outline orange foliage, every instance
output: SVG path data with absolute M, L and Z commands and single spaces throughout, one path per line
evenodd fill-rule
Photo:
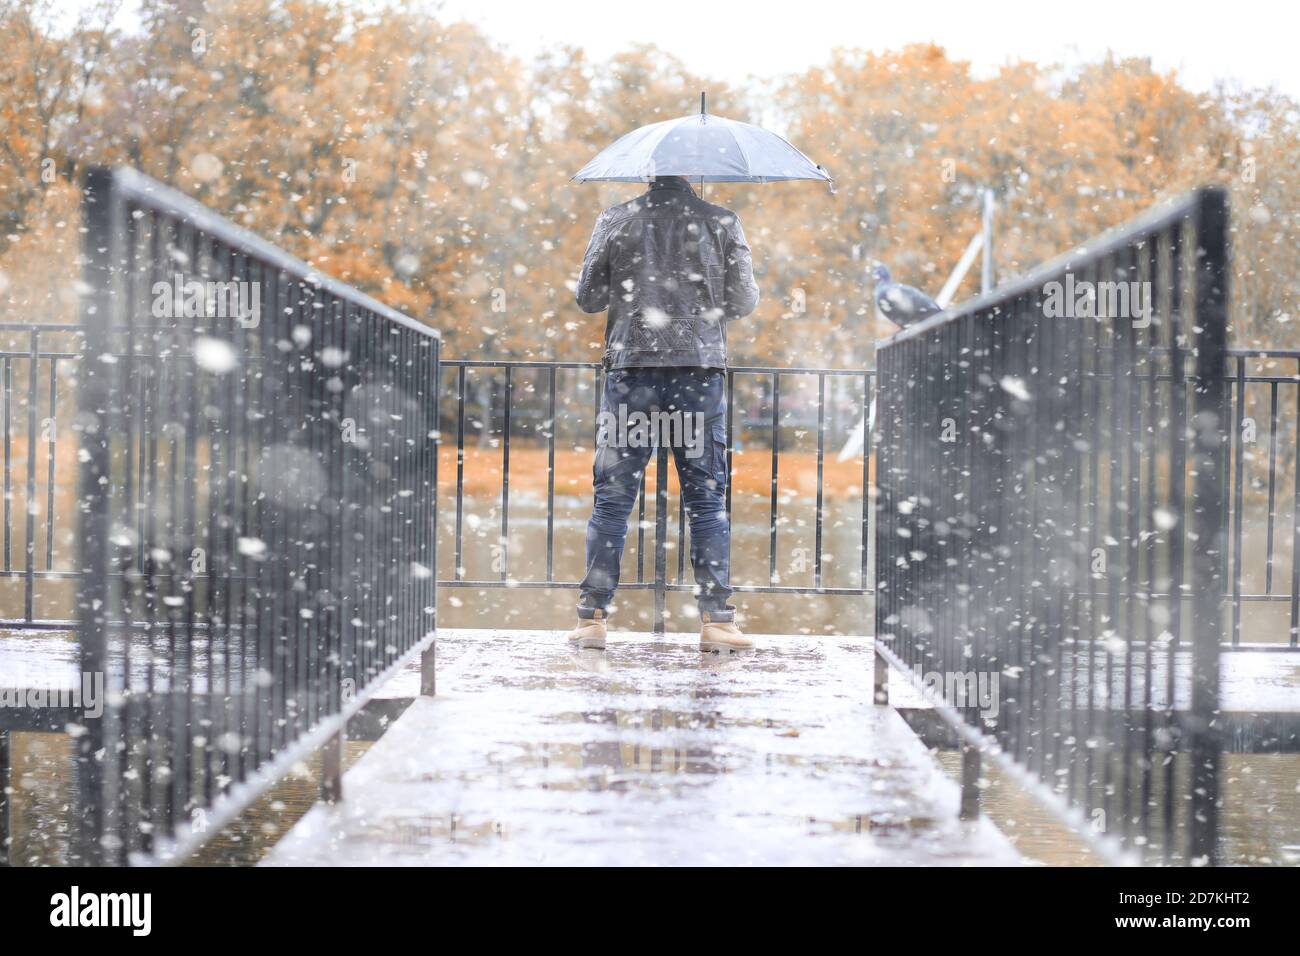
M 983 77 L 931 44 L 878 54 L 841 49 L 824 65 L 744 92 L 690 72 L 665 51 L 640 45 L 599 63 L 576 48 L 556 48 L 529 65 L 501 50 L 475 28 L 395 5 L 369 9 L 332 0 L 148 0 L 139 31 L 128 36 L 103 30 L 94 9 L 72 29 L 51 33 L 46 3 L 17 0 L 0 11 L 0 83 L 0 320 L 75 317 L 78 178 L 90 163 L 128 163 L 192 195 L 299 256 L 444 332 L 450 356 L 593 359 L 599 356 L 604 319 L 579 313 L 569 291 L 598 210 L 639 191 L 633 184 L 573 185 L 567 179 L 590 155 L 635 126 L 693 110 L 701 88 L 720 114 L 774 126 L 836 175 L 837 195 L 811 183 L 710 186 L 709 197 L 737 209 L 745 222 L 764 299 L 754 315 L 732 329 L 732 358 L 739 363 L 859 366 L 870 361 L 873 339 L 890 331 L 873 319 L 864 266 L 874 256 L 887 261 L 901 280 L 936 292 L 979 224 L 979 191 L 992 186 L 998 197 L 996 252 L 998 278 L 1007 278 L 1129 217 L 1166 195 L 1209 181 L 1233 184 L 1237 342 L 1293 345 L 1300 197 L 1293 180 L 1299 138 L 1296 103 L 1274 92 L 1194 94 L 1144 61 L 1106 59 L 1072 72 L 1023 60 Z M 975 291 L 973 272 L 958 295 Z

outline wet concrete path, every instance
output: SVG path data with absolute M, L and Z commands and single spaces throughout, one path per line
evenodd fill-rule
M 979 864 L 1019 862 L 1007 840 L 989 822 L 961 823 L 957 818 L 958 790 L 894 710 L 871 704 L 872 657 L 867 639 L 764 636 L 756 653 L 725 659 L 698 653 L 694 635 L 613 635 L 608 651 L 571 651 L 558 631 L 444 630 L 439 637 L 438 697 L 417 699 L 345 776 L 343 803 L 315 806 L 269 854 L 266 864 L 528 865 Z M 388 694 L 414 693 L 415 676 L 407 673 Z

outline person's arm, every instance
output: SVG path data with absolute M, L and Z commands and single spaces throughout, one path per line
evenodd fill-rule
M 575 292 L 575 300 L 579 308 L 585 313 L 598 313 L 608 308 L 610 293 L 609 260 L 610 216 L 607 210 L 598 217 L 585 256 Z
M 753 275 L 751 252 L 746 240 L 738 217 L 733 216 L 728 228 L 729 244 L 726 255 L 726 270 L 724 290 L 724 300 L 726 319 L 733 320 L 743 318 L 751 313 L 759 302 L 760 292 Z

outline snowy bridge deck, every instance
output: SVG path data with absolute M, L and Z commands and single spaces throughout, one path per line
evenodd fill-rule
M 1266 719 L 1294 724 L 1300 729 L 1300 650 L 1278 645 L 1256 645 L 1254 649 L 1222 650 L 1222 711 L 1237 725 Z M 0 631 L 0 692 L 17 688 L 72 689 L 79 678 L 78 648 L 74 631 Z M 438 644 L 443 655 L 454 654 L 462 642 L 475 640 L 484 635 L 527 635 L 529 640 L 554 643 L 555 631 L 485 631 L 477 629 L 441 629 Z M 827 639 L 782 635 L 764 637 L 764 653 L 776 653 L 802 645 L 819 648 L 821 640 L 835 640 L 868 656 L 870 638 L 850 637 Z M 1099 651 L 1096 656 L 1095 707 L 1122 707 L 1124 680 L 1122 658 L 1116 658 L 1111 673 L 1112 694 L 1103 696 L 1105 664 Z M 62 728 L 68 715 L 22 713 L 11 708 L 0 708 L 0 728 Z M 380 702 L 417 697 L 419 683 L 418 662 L 413 661 L 407 669 L 377 693 Z M 906 710 L 923 709 L 928 705 L 895 674 L 890 684 L 891 704 Z M 1189 695 L 1190 661 L 1180 654 L 1175 669 L 1175 706 L 1184 710 Z M 195 693 L 205 695 L 209 668 L 204 646 L 196 645 L 192 662 Z M 625 635 L 615 632 L 611 638 L 610 663 L 633 646 L 651 642 L 651 635 Z M 1154 663 L 1154 698 L 1158 704 L 1164 699 L 1164 662 L 1158 658 Z M 1142 701 L 1141 654 L 1134 657 L 1133 701 Z M 688 635 L 678 635 L 662 647 L 677 647 L 673 641 L 688 642 Z M 166 688 L 166 675 L 159 677 L 159 687 Z
M 871 704 L 872 652 L 867 638 L 764 636 L 756 654 L 723 659 L 699 654 L 694 635 L 618 634 L 605 652 L 571 650 L 557 631 L 445 630 L 439 634 L 438 696 L 416 700 L 345 776 L 342 803 L 316 805 L 271 852 L 267 864 L 931 864 L 1018 863 L 1017 853 L 990 822 L 958 820 L 959 792 L 896 711 Z M 399 676 L 387 693 L 414 697 L 417 674 Z
M 271 852 L 267 864 L 477 864 L 938 863 L 1017 862 L 1016 852 L 989 821 L 960 822 L 958 785 L 938 768 L 912 727 L 937 740 L 944 727 L 928 717 L 926 702 L 897 674 L 891 674 L 889 708 L 871 704 L 873 656 L 870 637 L 761 636 L 757 653 L 725 659 L 698 654 L 694 635 L 613 634 L 608 651 L 574 652 L 556 631 L 442 629 L 438 641 L 438 697 L 420 698 L 418 662 L 385 685 L 363 715 L 369 725 L 400 715 L 344 778 L 344 802 L 316 805 Z M 1295 750 L 1300 724 L 1300 652 L 1279 650 L 1223 652 L 1223 712 L 1233 750 Z M 74 635 L 28 632 L 0 634 L 0 688 L 71 686 L 78 674 Z M 49 708 L 39 713 L 0 707 L 0 729 L 59 730 L 76 715 Z M 195 659 L 196 693 L 205 695 L 206 660 Z M 1183 667 L 1176 667 L 1176 702 L 1182 704 Z

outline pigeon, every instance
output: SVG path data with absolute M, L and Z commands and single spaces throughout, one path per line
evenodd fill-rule
M 937 302 L 916 288 L 894 282 L 887 267 L 881 263 L 875 263 L 873 270 L 875 285 L 874 297 L 878 315 L 903 329 L 943 310 Z

